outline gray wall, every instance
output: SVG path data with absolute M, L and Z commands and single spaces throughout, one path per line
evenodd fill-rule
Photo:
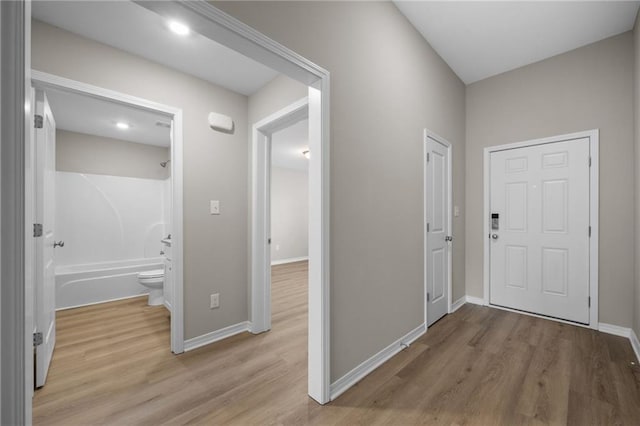
M 33 27 L 33 41 L 32 60 L 34 69 L 54 74 L 181 108 L 184 116 L 184 216 L 185 338 L 191 338 L 247 320 L 247 240 L 248 192 L 247 97 L 243 96 L 196 78 L 40 22 L 35 21 Z M 207 115 L 211 110 L 231 116 L 236 124 L 235 133 L 231 135 L 212 131 L 207 124 Z M 221 216 L 209 215 L 209 202 L 213 198 L 221 201 Z M 220 309 L 209 310 L 209 294 L 220 292 Z
M 454 145 L 454 203 L 461 207 L 462 215 L 454 220 L 454 299 L 464 295 L 464 158 L 465 124 L 464 85 L 391 2 L 214 2 L 215 5 L 331 72 L 331 377 L 334 381 L 394 341 L 423 323 L 424 308 L 423 295 L 423 129 L 427 127 L 449 140 Z
M 168 148 L 148 145 L 58 129 L 56 133 L 56 170 L 60 171 L 95 174 L 164 180 L 169 177 L 170 167 L 162 168 L 159 163 L 169 159 L 170 153 Z
M 600 128 L 600 300 L 600 322 L 629 327 L 633 320 L 632 300 L 634 295 L 634 236 L 630 230 L 634 220 L 634 203 L 633 116 L 632 76 L 633 66 L 632 33 L 628 32 L 582 48 L 469 85 L 467 91 L 466 193 L 467 197 L 467 295 L 483 297 L 483 147 Z
M 248 100 L 248 112 L 249 126 L 299 100 L 308 96 L 308 87 L 284 75 L 279 75 L 261 89 L 250 96 Z
M 292 170 L 273 166 L 271 176 L 271 260 L 275 261 L 308 256 L 308 207 L 309 203 L 308 192 L 308 173 L 296 170 Z
M 640 12 L 637 16 L 633 33 L 634 53 L 634 113 L 633 117 L 635 134 L 635 202 L 635 282 L 634 319 L 633 327 L 636 335 L 640 336 Z

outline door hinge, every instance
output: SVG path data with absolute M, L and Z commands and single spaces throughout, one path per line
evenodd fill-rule
M 34 333 L 33 334 L 33 346 L 38 346 L 43 344 L 43 336 L 42 332 L 36 332 Z
M 43 127 L 43 116 L 38 114 L 35 114 L 34 117 L 34 127 L 38 129 L 44 128 Z
M 427 293 L 427 302 L 431 301 L 430 300 L 430 293 Z
M 588 236 L 591 237 L 592 231 L 592 229 L 590 225 L 588 228 Z
M 430 232 L 430 223 L 427 223 L 426 228 L 427 232 Z
M 593 158 L 589 157 L 589 167 L 591 167 L 592 163 L 592 159 Z
M 39 223 L 34 223 L 33 226 L 33 236 L 36 237 L 41 237 L 43 234 L 43 225 Z
M 271 238 L 268 238 L 268 244 L 271 244 Z
M 588 307 L 591 307 L 591 298 L 589 295 L 588 300 Z
M 429 162 L 430 160 L 430 155 L 431 154 L 427 153 L 427 157 L 426 161 Z

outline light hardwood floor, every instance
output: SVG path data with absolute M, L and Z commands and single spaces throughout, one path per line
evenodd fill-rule
M 35 393 L 34 404 L 35 425 L 144 424 L 292 424 L 374 424 L 519 425 L 565 424 L 578 425 L 640 424 L 640 368 L 631 364 L 635 357 L 627 340 L 578 327 L 469 304 L 435 324 L 427 333 L 331 404 L 321 407 L 306 396 L 306 323 L 307 319 L 306 262 L 273 267 L 273 329 L 257 337 L 246 333 L 175 357 L 169 353 L 169 316 L 163 307 L 147 307 L 144 297 L 58 313 L 58 341 L 47 385 Z

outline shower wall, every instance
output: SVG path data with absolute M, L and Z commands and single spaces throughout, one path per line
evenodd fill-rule
M 168 180 L 147 179 L 57 171 L 56 176 L 56 239 L 65 241 L 65 246 L 55 250 L 57 267 L 71 266 L 96 263 L 159 257 L 161 248 L 160 241 L 166 234 L 169 210 L 165 208 Z

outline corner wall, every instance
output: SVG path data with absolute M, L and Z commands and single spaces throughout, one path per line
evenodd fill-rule
M 634 237 L 630 227 L 634 222 L 634 159 L 630 154 L 633 150 L 633 96 L 630 88 L 633 84 L 633 43 L 631 31 L 575 50 L 468 85 L 466 95 L 466 143 L 467 245 L 466 269 L 467 273 L 466 289 L 469 296 L 483 297 L 483 151 L 485 147 L 600 128 L 600 268 L 599 273 L 600 295 L 599 321 L 629 328 L 633 321 L 634 273 Z
M 465 86 L 391 2 L 254 2 L 213 2 L 216 6 L 331 72 L 331 278 L 331 382 L 335 381 L 424 322 L 423 221 L 423 128 L 428 128 L 453 143 L 454 204 L 461 208 L 462 216 L 454 219 L 453 290 L 454 300 L 464 295 L 464 195 Z

